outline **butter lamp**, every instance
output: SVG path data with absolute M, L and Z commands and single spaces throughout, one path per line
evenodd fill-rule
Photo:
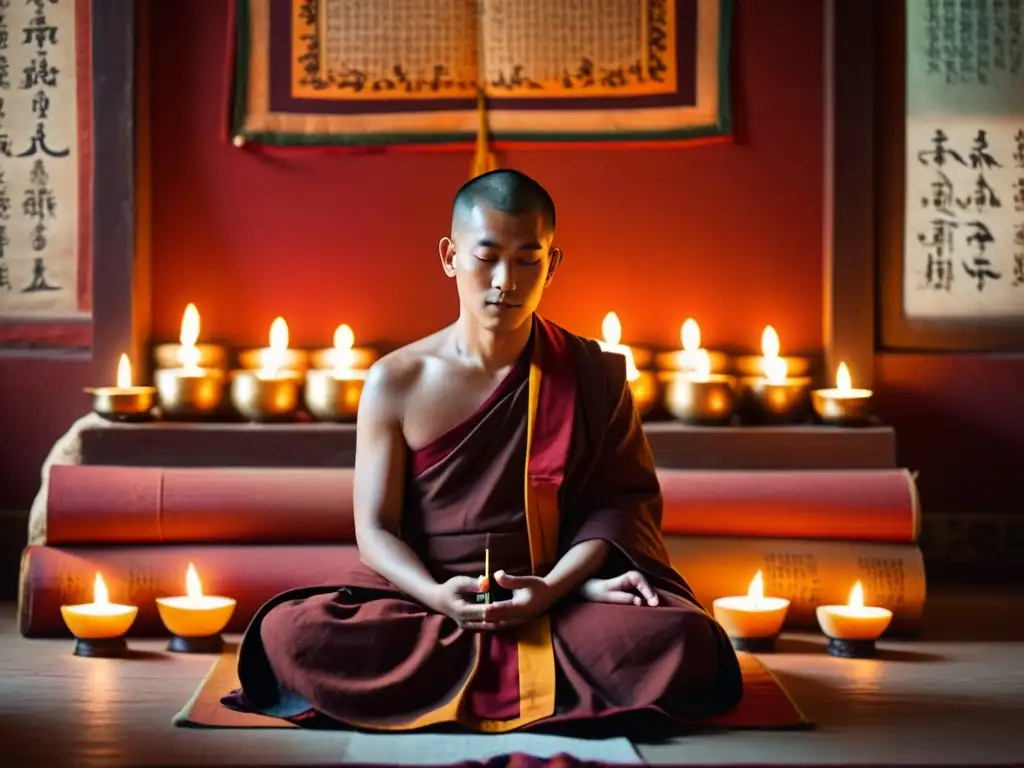
M 840 362 L 836 375 L 836 387 L 813 390 L 811 394 L 812 405 L 819 420 L 825 424 L 840 426 L 855 426 L 867 423 L 871 417 L 872 389 L 853 388 L 851 376 L 845 362 Z
M 198 574 L 193 563 L 189 563 L 186 575 L 186 595 L 156 598 L 156 603 L 161 620 L 172 636 L 167 650 L 184 653 L 217 653 L 223 648 L 223 640 L 221 633 L 233 614 L 237 601 L 231 598 L 204 595 Z
M 876 655 L 876 641 L 888 627 L 893 615 L 891 611 L 881 607 L 865 606 L 863 586 L 858 580 L 851 590 L 848 605 L 824 605 L 816 607 L 816 617 L 823 632 L 829 639 L 827 651 L 830 655 L 847 658 L 869 658 Z
M 112 386 L 85 389 L 86 393 L 92 395 L 93 402 L 92 410 L 106 420 L 131 422 L 151 420 L 155 400 L 156 388 L 147 386 L 133 386 L 131 364 L 127 354 L 121 354 L 116 376 L 116 386 Z
M 354 335 L 349 325 L 343 324 L 336 329 L 334 336 L 334 347 L 330 350 L 331 354 L 325 354 L 317 358 L 317 362 L 327 363 L 329 367 L 315 367 L 307 371 L 304 394 L 307 411 L 317 420 L 334 422 L 355 420 L 367 371 L 356 365 L 357 358 L 365 362 L 366 355 L 357 355 L 354 349 Z
M 163 345 L 157 349 L 158 362 L 170 363 L 173 351 L 173 365 L 159 366 L 153 375 L 163 415 L 170 418 L 183 418 L 205 416 L 217 411 L 222 403 L 226 379 L 223 367 L 226 356 L 221 348 L 211 345 L 197 345 L 200 329 L 200 315 L 195 305 L 190 303 L 186 308 L 182 319 L 179 345 Z
M 657 379 L 652 371 L 642 369 L 650 360 L 650 354 L 643 350 L 636 350 L 621 342 L 622 328 L 621 322 L 615 312 L 608 312 L 602 322 L 602 334 L 605 340 L 598 342 L 604 351 L 625 356 L 626 363 L 626 377 L 637 412 L 641 417 L 646 415 L 657 401 L 659 392 Z
M 97 572 L 94 581 L 92 603 L 61 606 L 62 620 L 76 640 L 73 655 L 87 657 L 103 657 L 107 658 L 124 656 L 127 652 L 127 645 L 124 636 L 135 621 L 138 611 L 136 606 L 115 604 L 110 602 L 107 588 L 101 574 Z
M 288 326 L 283 317 L 277 317 L 272 324 L 270 334 L 270 347 L 259 351 L 259 368 L 237 370 L 232 373 L 231 392 L 231 403 L 241 415 L 252 421 L 273 421 L 292 418 L 300 402 L 300 389 L 303 379 L 303 372 L 288 367 L 289 361 L 295 361 L 288 347 Z
M 783 598 L 765 596 L 762 573 L 759 569 L 751 582 L 747 595 L 722 597 L 714 600 L 712 605 L 714 618 L 724 629 L 737 650 L 751 652 L 768 652 L 773 651 L 790 606 L 790 600 Z

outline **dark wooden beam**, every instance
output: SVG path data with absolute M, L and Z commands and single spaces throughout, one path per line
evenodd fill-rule
M 136 108 L 138 10 L 135 2 L 92 1 L 92 37 L 95 176 L 93 190 L 94 274 L 92 377 L 96 383 L 112 383 L 120 355 L 128 352 L 133 362 L 145 359 L 138 314 L 149 306 L 148 267 L 136 258 L 137 121 Z
M 845 361 L 857 386 L 871 386 L 874 376 L 875 322 L 873 125 L 874 117 L 874 68 L 873 43 L 875 3 L 863 0 L 825 0 L 824 91 L 825 129 L 823 248 L 823 331 L 826 381 L 832 382 L 839 363 Z

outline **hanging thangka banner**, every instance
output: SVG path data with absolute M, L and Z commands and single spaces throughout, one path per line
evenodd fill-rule
M 905 185 L 904 273 L 903 278 L 904 312 L 907 317 L 943 319 L 1008 318 L 1024 316 L 1024 25 L 1024 0 L 907 0 L 907 104 Z
M 230 132 L 236 144 L 385 146 L 399 144 L 460 144 L 476 139 L 479 124 L 478 93 L 484 92 L 489 138 L 498 143 L 608 142 L 695 139 L 729 134 L 729 58 L 730 0 L 237 0 L 233 17 L 236 52 Z
M 90 63 L 90 0 L 0 0 L 0 347 L 89 347 L 91 335 L 91 145 L 92 125 Z

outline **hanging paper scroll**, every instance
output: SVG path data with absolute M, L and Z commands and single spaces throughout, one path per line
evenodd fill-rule
M 230 132 L 236 143 L 371 146 L 462 143 L 476 139 L 479 123 L 478 92 L 485 96 L 487 129 L 495 142 L 607 142 L 691 139 L 725 135 L 729 133 L 728 73 L 730 0 L 237 0 L 233 17 L 236 51 Z
M 0 0 L 0 346 L 84 347 L 89 345 L 91 309 L 91 110 L 89 1 L 83 0 Z
M 905 186 L 904 313 L 909 318 L 959 319 L 1024 317 L 1024 26 L 1024 0 L 907 0 L 907 105 Z

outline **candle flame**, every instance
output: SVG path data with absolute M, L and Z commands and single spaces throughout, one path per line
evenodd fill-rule
M 683 349 L 688 352 L 694 352 L 700 348 L 701 336 L 699 325 L 693 318 L 689 318 L 682 324 L 680 335 Z
M 106 586 L 101 574 L 97 571 L 94 581 L 94 591 L 93 602 L 97 604 L 109 605 L 109 594 Z
M 767 325 L 763 331 L 761 344 L 762 346 L 762 353 L 765 358 L 775 358 L 779 356 L 780 352 L 780 342 L 779 337 L 773 326 Z
M 711 361 L 709 353 L 706 349 L 699 349 L 695 351 L 694 366 L 694 372 L 697 377 L 706 378 L 710 377 L 711 373 Z
M 849 606 L 855 608 L 860 608 L 864 607 L 864 599 L 863 588 L 861 582 L 857 581 L 851 590 L 849 598 Z
M 189 302 L 183 314 L 179 336 L 180 346 L 177 352 L 177 360 L 185 369 L 194 370 L 199 368 L 200 354 L 196 345 L 200 330 L 200 316 L 195 304 Z
M 837 388 L 842 391 L 849 392 L 852 388 L 852 381 L 850 373 L 844 361 L 840 363 L 837 370 L 836 379 Z
M 117 373 L 117 388 L 128 388 L 132 386 L 131 365 L 127 354 L 122 354 L 120 358 Z
M 764 589 L 762 572 L 758 570 L 752 581 L 748 590 L 748 597 L 754 600 L 761 600 L 764 596 Z
M 354 343 L 354 334 L 351 328 L 345 323 L 336 328 L 333 339 L 334 348 L 330 351 L 329 356 L 335 375 L 342 375 L 353 367 L 354 361 L 354 354 L 352 350 Z
M 354 334 L 351 328 L 346 324 L 341 324 L 336 329 L 334 333 L 333 342 L 335 349 L 342 350 L 350 350 L 354 344 Z
M 602 332 L 605 342 L 610 345 L 616 345 L 620 343 L 622 334 L 622 328 L 620 320 L 615 312 L 608 312 L 602 322 Z
M 273 322 L 270 329 L 269 347 L 261 352 L 262 374 L 269 377 L 276 376 L 284 364 L 285 356 L 289 341 L 289 330 L 285 318 L 278 316 Z
M 194 303 L 189 303 L 185 309 L 182 319 L 179 338 L 181 345 L 188 347 L 194 346 L 199 338 L 200 326 L 200 316 L 197 308 Z
M 190 562 L 188 568 L 186 578 L 186 592 L 188 597 L 193 598 L 198 598 L 203 596 L 201 583 L 196 570 L 194 564 Z

